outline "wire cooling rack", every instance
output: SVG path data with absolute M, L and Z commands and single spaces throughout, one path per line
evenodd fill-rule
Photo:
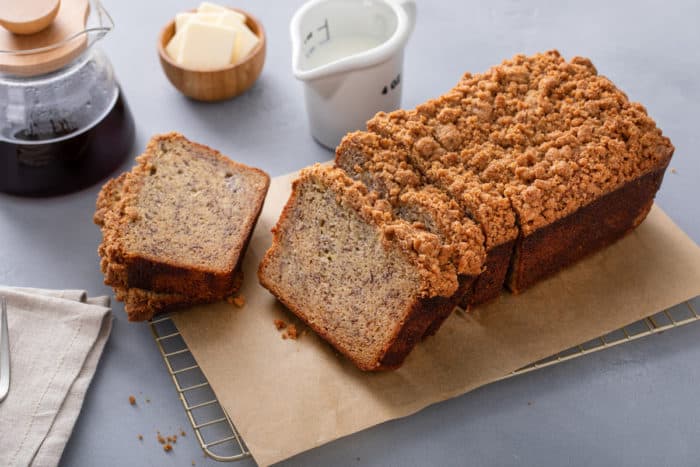
M 209 384 L 170 317 L 164 316 L 151 321 L 150 326 L 158 348 L 164 360 L 201 448 L 210 457 L 219 461 L 237 461 L 249 457 L 250 453 L 229 417 L 219 403 Z M 698 310 L 688 301 L 624 327 L 618 330 L 524 367 L 500 378 L 501 380 L 560 363 L 598 351 L 692 323 L 700 320 Z
M 237 461 L 249 457 L 250 453 L 228 415 L 222 407 L 204 375 L 171 318 L 167 315 L 150 321 L 150 327 L 158 348 L 163 358 L 197 439 L 205 454 L 218 461 Z
M 571 348 L 552 356 L 526 366 L 498 379 L 502 380 L 567 361 L 578 357 L 645 337 L 689 324 L 696 321 L 700 321 L 700 316 L 691 301 L 687 301 L 605 335 Z

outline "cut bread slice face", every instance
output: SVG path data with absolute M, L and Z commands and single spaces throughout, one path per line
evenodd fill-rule
M 211 296 L 225 296 L 233 290 L 235 281 L 234 272 L 238 266 L 258 217 L 269 185 L 269 176 L 260 170 L 237 163 L 210 148 L 190 141 L 175 132 L 152 138 L 143 154 L 137 158 L 137 166 L 121 180 L 105 187 L 103 201 L 118 198 L 113 209 L 101 209 L 100 199 L 94 220 L 102 226 L 104 237 L 99 253 L 113 267 L 110 284 L 119 287 L 137 288 L 158 292 L 182 294 L 190 297 Z M 121 183 L 121 191 L 118 195 L 114 192 Z
M 293 185 L 292 193 L 273 232 L 273 242 L 259 268 L 259 281 L 305 323 L 363 370 L 397 368 L 435 319 L 454 305 L 452 298 L 458 287 L 455 268 L 450 261 L 450 255 L 437 236 L 394 217 L 389 204 L 368 191 L 364 185 L 351 179 L 340 169 L 316 165 L 303 171 Z
M 168 312 L 195 305 L 209 303 L 225 298 L 217 295 L 189 296 L 183 294 L 158 292 L 116 284 L 111 278 L 119 275 L 112 271 L 122 269 L 123 265 L 110 264 L 107 259 L 101 258 L 101 269 L 105 276 L 105 284 L 113 286 L 117 300 L 123 302 L 129 321 L 146 321 L 152 319 L 156 314 Z M 123 184 L 126 179 L 127 172 L 107 182 L 100 192 L 97 201 L 97 207 L 93 220 L 100 227 L 104 227 L 104 218 L 107 212 L 114 209 L 116 204 L 122 197 Z M 229 295 L 233 295 L 240 289 L 243 279 L 243 274 L 239 267 L 234 274 L 234 285 Z M 103 250 L 102 246 L 99 251 Z

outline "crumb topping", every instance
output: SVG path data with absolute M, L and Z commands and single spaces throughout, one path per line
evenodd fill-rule
M 466 216 L 458 204 L 440 189 L 426 183 L 423 177 L 409 162 L 405 151 L 390 140 L 371 133 L 358 131 L 349 134 L 344 137 L 336 152 L 336 164 L 389 202 L 396 216 L 413 223 L 414 227 L 423 228 L 440 236 L 459 273 L 464 274 L 478 275 L 481 271 L 485 256 L 483 235 L 480 228 Z M 417 225 L 413 218 L 421 218 L 425 225 Z
M 484 238 L 481 228 L 468 218 L 464 214 L 458 203 L 444 192 L 431 185 L 426 185 L 417 190 L 411 188 L 400 195 L 397 207 L 412 210 L 417 209 L 424 213 L 429 215 L 429 219 L 436 224 L 430 230 L 434 232 L 440 232 L 446 246 L 452 249 L 451 257 L 459 274 L 477 275 L 481 273 L 486 257 L 484 245 Z
M 608 79 L 599 75 L 590 60 L 578 56 L 566 62 L 556 50 L 530 56 L 518 55 L 481 74 L 466 74 L 452 90 L 439 98 L 430 100 L 412 110 L 378 114 L 368 122 L 368 128 L 379 135 L 390 138 L 409 150 L 411 161 L 427 176 L 429 170 L 452 169 L 460 173 L 470 173 L 483 183 L 492 184 L 500 194 L 508 197 L 518 214 L 521 227 L 526 234 L 568 215 L 597 198 L 648 172 L 665 167 L 673 152 L 673 147 L 639 103 L 633 103 Z M 492 210 L 493 222 L 502 219 L 500 209 Z

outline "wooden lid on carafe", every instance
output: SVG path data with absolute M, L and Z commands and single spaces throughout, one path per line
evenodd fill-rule
M 87 34 L 79 34 L 84 31 L 87 17 L 89 13 L 89 0 L 0 0 L 0 72 L 23 76 L 43 74 L 59 69 L 77 57 L 87 47 Z

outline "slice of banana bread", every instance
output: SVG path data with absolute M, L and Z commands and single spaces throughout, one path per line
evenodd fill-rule
M 224 296 L 213 295 L 209 294 L 204 296 L 187 296 L 182 294 L 157 292 L 138 288 L 121 287 L 115 286 L 114 289 L 117 300 L 124 302 L 126 311 L 129 321 L 142 321 L 149 320 L 158 313 L 171 311 L 193 305 L 208 303 L 221 300 Z M 93 220 L 100 227 L 104 227 L 104 219 L 107 212 L 114 209 L 117 203 L 121 200 L 124 181 L 126 180 L 127 172 L 107 182 L 100 192 L 96 203 L 97 207 Z M 124 266 L 112 264 L 103 257 L 101 263 L 101 269 L 105 273 L 106 283 L 110 283 L 109 277 L 114 274 L 112 270 L 122 268 Z M 239 267 L 234 274 L 234 285 L 229 295 L 233 294 L 242 286 L 243 274 Z M 100 246 L 99 253 L 104 249 Z
M 113 254 L 116 247 L 111 241 L 122 241 L 115 233 L 114 224 L 121 220 L 126 211 L 127 187 L 130 179 L 140 173 L 138 165 L 132 172 L 126 173 L 106 183 L 98 196 L 94 218 L 94 222 L 102 228 L 104 237 L 98 251 L 101 257 L 101 268 L 105 275 L 105 283 L 113 286 L 118 300 L 124 301 L 127 314 L 130 321 L 140 321 L 149 319 L 158 313 L 188 306 L 222 300 L 236 292 L 242 284 L 242 272 L 239 267 L 240 259 L 231 275 L 230 285 L 225 289 L 205 287 L 191 288 L 188 293 L 155 291 L 148 288 L 135 286 L 129 279 L 135 275 L 129 270 L 134 266 L 122 260 L 122 256 Z M 182 188 L 189 181 L 184 172 L 190 172 L 189 166 L 193 162 L 189 160 L 183 166 L 177 167 L 176 174 L 180 177 L 174 176 L 159 183 L 158 189 L 168 189 L 176 211 L 179 211 L 177 198 L 192 196 Z M 181 145 L 194 144 L 186 141 L 181 135 L 171 134 L 155 138 L 151 142 L 161 139 L 172 143 L 179 141 Z M 244 167 L 230 161 L 220 161 L 215 158 L 214 162 L 223 163 L 217 167 L 228 167 L 231 174 L 230 178 L 234 177 L 234 171 Z M 142 205 L 143 217 L 150 221 L 154 220 L 154 214 Z M 199 156 L 194 152 L 181 154 L 183 160 Z M 163 227 L 169 225 L 161 218 L 159 224 L 150 227 L 154 228 Z M 205 188 L 195 196 L 212 196 Z M 167 170 L 168 161 L 160 160 L 159 164 Z M 262 206 L 258 206 L 254 216 L 253 224 Z M 200 171 L 195 177 L 207 176 L 205 172 Z M 263 178 L 265 190 L 268 182 L 266 174 Z M 245 245 L 253 228 L 246 234 Z M 242 257 L 246 247 L 243 247 L 239 256 Z M 249 169 L 259 175 L 257 169 Z M 173 225 L 173 230 L 177 229 L 178 225 Z M 196 145 L 201 149 L 212 150 Z M 253 199 L 253 205 L 259 200 Z M 266 192 L 262 191 L 263 199 Z M 172 209 L 173 205 L 165 207 Z M 223 219 L 224 224 L 229 220 Z M 257 183 L 254 179 L 251 184 Z M 242 195 L 246 194 L 244 189 Z
M 121 197 L 113 210 L 97 210 L 96 218 L 102 219 L 104 236 L 100 251 L 107 264 L 113 265 L 109 283 L 119 287 L 146 289 L 155 292 L 177 293 L 190 297 L 223 297 L 232 292 L 235 282 L 234 272 L 238 266 L 258 217 L 269 185 L 269 177 L 262 171 L 234 162 L 211 148 L 189 141 L 179 134 L 171 133 L 152 138 L 143 154 L 137 158 L 137 166 L 124 178 Z M 114 187 L 106 187 L 108 193 Z
M 320 335 L 364 371 L 398 367 L 438 315 L 444 314 L 444 308 L 453 306 L 451 298 L 458 286 L 454 267 L 450 262 L 450 256 L 437 236 L 394 217 L 389 204 L 368 191 L 364 185 L 349 178 L 341 169 L 317 166 L 303 170 L 293 185 L 292 193 L 273 232 L 273 243 L 261 263 L 258 274 L 261 284 Z

